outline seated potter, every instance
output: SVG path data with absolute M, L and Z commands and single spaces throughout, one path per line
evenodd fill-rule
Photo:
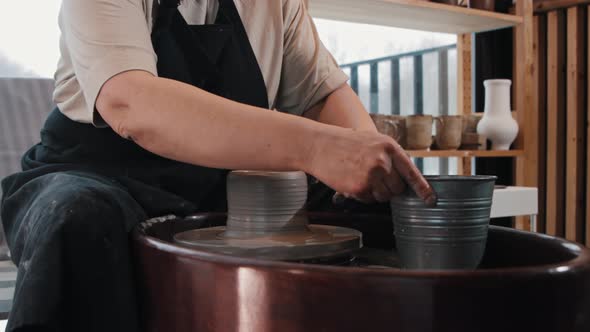
M 227 169 L 298 171 L 309 173 L 335 191 L 365 202 L 386 201 L 409 185 L 425 200 L 434 201 L 432 189 L 395 140 L 378 133 L 362 104 L 346 82 L 347 78 L 321 43 L 303 0 L 260 1 L 202 0 L 86 0 L 63 0 L 59 19 L 62 36 L 54 97 L 57 107 L 49 116 L 41 132 L 41 141 L 22 156 L 23 171 L 3 179 L 2 218 L 12 256 L 19 269 L 13 308 L 7 331 L 139 331 L 138 312 L 127 233 L 141 220 L 170 213 L 182 216 L 201 211 L 222 211 L 226 209 L 224 188 Z

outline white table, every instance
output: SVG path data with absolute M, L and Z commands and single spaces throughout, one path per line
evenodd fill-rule
M 538 189 L 534 187 L 522 187 L 508 186 L 510 187 L 498 188 L 494 190 L 491 212 L 491 218 L 523 216 L 530 216 L 531 231 L 535 232 L 537 231 L 536 218 L 538 211 Z

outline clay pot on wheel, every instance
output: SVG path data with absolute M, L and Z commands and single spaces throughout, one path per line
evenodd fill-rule
M 346 255 L 362 246 L 360 233 L 352 229 L 323 225 L 309 225 L 304 208 L 307 198 L 307 177 L 305 173 L 295 171 L 289 172 L 233 171 L 227 177 L 227 190 L 228 216 L 226 226 L 212 227 L 187 231 L 176 234 L 173 238 L 177 244 L 189 248 L 239 257 L 255 257 L 259 259 L 299 261 L 326 259 Z
M 402 266 L 409 269 L 475 269 L 479 264 L 483 256 L 486 245 L 494 185 L 496 176 L 426 176 L 428 181 L 436 192 L 438 199 L 436 206 L 428 206 L 411 190 L 407 190 L 405 194 L 392 198 L 391 207 L 397 248 Z

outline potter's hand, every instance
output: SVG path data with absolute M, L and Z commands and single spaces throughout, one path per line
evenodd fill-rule
M 360 131 L 338 128 L 331 128 L 318 138 L 311 154 L 310 165 L 310 173 L 333 189 L 347 197 L 351 197 L 363 202 L 385 202 L 404 191 L 406 183 L 429 205 L 436 203 L 436 197 L 434 191 L 399 144 L 390 137 L 371 131 Z

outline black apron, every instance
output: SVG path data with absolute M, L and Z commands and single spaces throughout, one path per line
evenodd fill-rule
M 84 170 L 119 178 L 130 190 L 143 207 L 148 208 L 147 215 L 154 216 L 170 213 L 186 214 L 196 211 L 216 211 L 225 208 L 225 177 L 227 171 L 196 166 L 163 158 L 145 150 L 133 142 L 122 138 L 109 128 L 98 129 L 91 125 L 71 121 L 56 109 L 49 116 L 41 132 L 42 142 L 26 153 L 22 161 L 24 172 L 4 180 L 5 196 L 32 179 L 51 172 L 70 170 Z M 236 8 L 232 0 L 220 0 L 217 18 L 214 25 L 188 25 L 176 7 L 161 6 L 152 34 L 153 46 L 158 58 L 158 76 L 177 80 L 239 102 L 268 109 L 267 91 L 261 72 Z M 179 208 L 172 208 L 180 203 L 173 201 L 178 197 L 153 197 L 154 193 L 145 185 L 164 190 L 186 199 Z M 149 195 L 141 195 L 145 190 Z M 142 205 L 144 199 L 149 201 Z
M 7 331 L 13 331 L 27 326 L 42 327 L 41 331 L 139 331 L 138 316 L 126 233 L 145 218 L 168 214 L 185 215 L 199 211 L 222 211 L 226 209 L 225 192 L 226 170 L 206 168 L 162 158 L 119 136 L 110 128 L 102 129 L 70 120 L 55 109 L 49 116 L 41 132 L 41 142 L 29 150 L 22 159 L 23 172 L 11 176 L 3 180 L 2 218 L 13 259 L 19 268 L 14 300 Z M 269 109 L 265 82 L 233 0 L 219 0 L 219 9 L 214 25 L 189 26 L 175 6 L 160 5 L 152 34 L 152 42 L 158 57 L 158 76 L 184 82 L 235 101 Z

